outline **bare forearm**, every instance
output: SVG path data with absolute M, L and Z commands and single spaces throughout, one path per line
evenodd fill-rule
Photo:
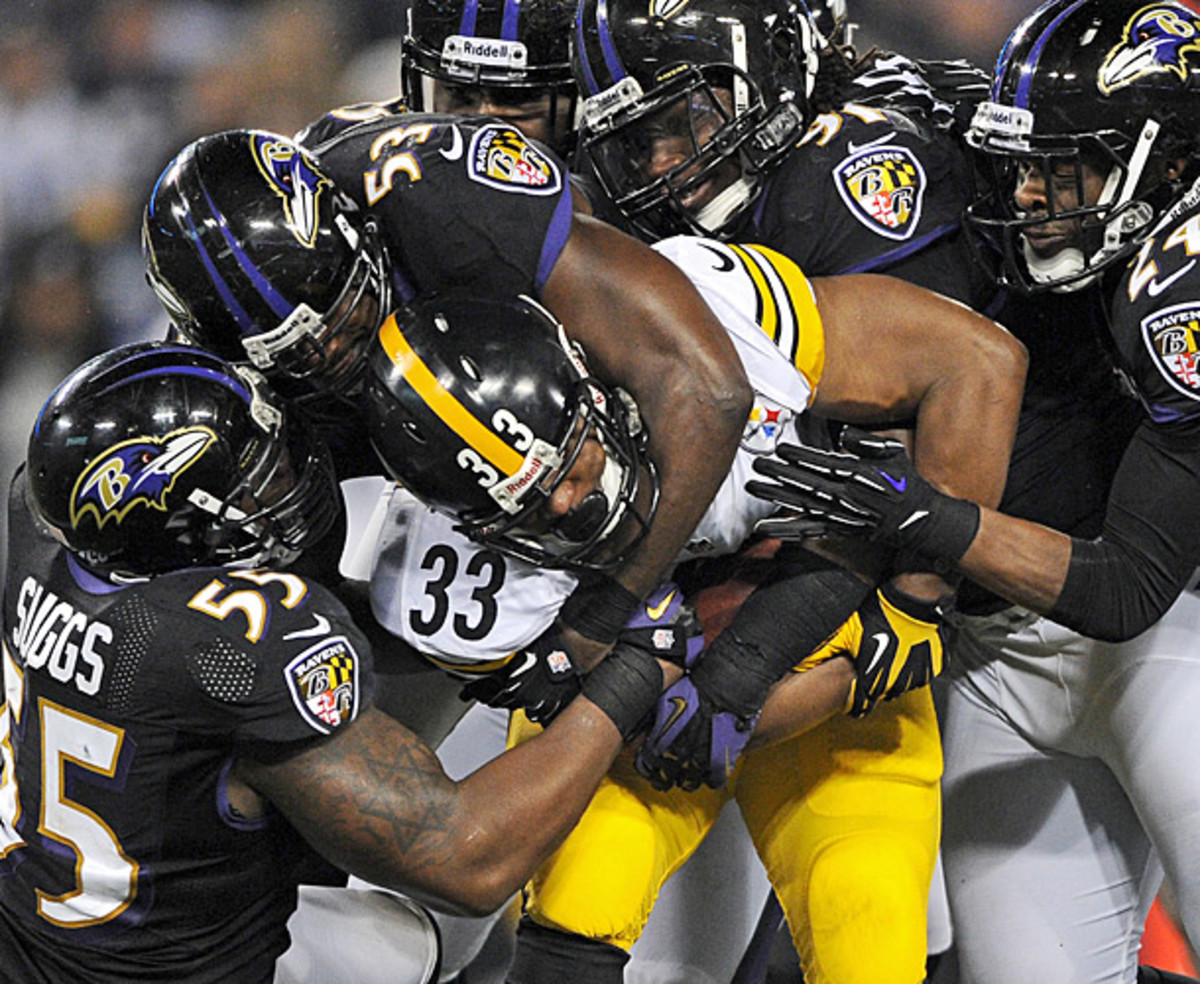
M 275 766 L 240 761 L 240 778 L 276 805 L 309 842 L 334 864 L 373 883 L 401 890 L 441 910 L 477 915 L 494 910 L 516 891 L 570 830 L 621 747 L 621 737 L 609 718 L 586 699 L 578 698 L 543 735 L 495 759 L 458 784 L 447 778 L 431 750 L 400 724 L 373 709 L 336 738 Z
M 791 673 L 772 688 L 764 705 L 762 713 L 748 748 L 753 748 L 767 745 L 810 730 L 844 710 L 854 674 L 849 659 L 833 658 L 803 673 Z
M 958 565 L 959 570 L 974 581 L 1012 602 L 1042 613 L 1048 612 L 1058 599 L 1066 579 L 1072 549 L 1070 537 L 1044 526 L 1005 515 L 986 508 L 981 510 L 979 532 Z

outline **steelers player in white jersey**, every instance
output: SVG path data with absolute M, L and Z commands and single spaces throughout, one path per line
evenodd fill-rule
M 510 981 L 617 981 L 663 884 L 699 844 L 724 804 L 735 797 L 791 924 L 810 981 L 919 981 L 924 974 L 924 913 L 938 834 L 940 752 L 927 689 L 900 692 L 930 677 L 903 673 L 907 656 L 940 663 L 942 641 L 937 616 L 917 598 L 947 589 L 934 575 L 899 571 L 880 592 L 856 577 L 813 599 L 788 594 L 794 583 L 812 584 L 810 571 L 764 583 L 689 671 L 693 720 L 711 719 L 701 742 L 711 754 L 693 791 L 654 787 L 627 757 L 614 767 L 579 826 L 530 883 Z M 654 465 L 637 453 L 638 414 L 627 397 L 590 374 L 582 353 L 531 300 L 485 301 L 446 295 L 422 300 L 390 317 L 381 329 L 368 383 L 368 422 L 376 449 L 408 491 L 395 496 L 372 581 L 374 614 L 385 625 L 460 674 L 472 668 L 506 681 L 500 700 L 539 680 L 524 696 L 538 706 L 556 675 L 553 652 L 531 662 L 525 646 L 542 635 L 579 579 L 593 577 L 635 541 L 654 509 Z M 746 543 L 765 511 L 742 488 L 754 461 L 821 415 L 877 426 L 916 421 L 914 452 L 937 483 L 998 499 L 1021 391 L 1025 358 L 1021 346 L 989 320 L 922 288 L 874 275 L 808 280 L 792 262 L 768 249 L 680 237 L 654 247 L 687 274 L 728 331 L 757 395 L 735 463 L 678 560 L 733 552 Z M 837 636 L 808 665 L 839 651 L 854 656 L 867 628 L 884 630 L 892 672 L 874 680 L 857 659 L 855 675 L 823 688 L 833 673 L 788 674 L 834 630 Z M 755 683 L 728 697 L 705 689 L 720 673 L 698 674 L 730 635 L 763 662 Z M 848 689 L 854 708 L 884 717 L 871 743 L 852 740 L 859 722 L 841 715 L 811 734 L 770 742 L 811 726 L 846 706 Z M 514 717 L 514 741 L 536 730 L 520 713 Z M 733 766 L 754 720 L 756 748 Z M 661 594 L 648 603 L 648 617 L 670 606 Z M 669 754 L 670 743 L 659 729 L 648 740 Z

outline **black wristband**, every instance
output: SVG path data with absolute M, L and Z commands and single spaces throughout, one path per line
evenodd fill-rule
M 563 603 L 558 618 L 560 624 L 591 640 L 607 644 L 615 641 L 639 602 L 639 598 L 612 577 L 602 576 L 579 584 Z
M 903 548 L 935 558 L 939 558 L 953 563 L 961 559 L 971 545 L 979 529 L 981 517 L 980 507 L 974 502 L 939 493 L 936 498 L 936 508 L 931 508 L 929 517 L 923 522 L 912 527 L 913 534 L 906 536 L 901 532 L 897 538 Z
M 630 646 L 618 644 L 583 680 L 582 694 L 609 716 L 626 741 L 637 735 L 653 710 L 664 684 L 662 672 L 656 660 L 647 653 Z

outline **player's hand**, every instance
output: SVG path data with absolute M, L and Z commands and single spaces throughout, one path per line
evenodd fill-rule
M 881 700 L 890 700 L 927 684 L 943 670 L 948 648 L 948 627 L 944 619 L 950 601 L 931 602 L 916 598 L 887 583 L 875 592 L 813 655 L 812 659 L 842 655 L 850 657 L 856 675 L 846 709 L 853 718 L 865 715 Z
M 534 642 L 513 654 L 504 666 L 463 686 L 459 697 L 464 700 L 476 700 L 490 707 L 512 710 L 522 708 L 530 720 L 542 724 L 548 724 L 580 692 L 581 682 L 575 667 L 561 641 L 556 628 L 552 627 Z
M 704 644 L 701 626 L 693 607 L 685 600 L 682 592 L 674 582 L 664 582 L 644 599 L 619 634 L 618 642 L 638 648 L 656 657 L 685 669 L 694 662 Z
M 664 790 L 676 786 L 692 792 L 703 784 L 715 789 L 723 787 L 751 736 L 759 715 L 743 716 L 722 710 L 697 688 L 691 676 L 684 676 L 664 692 L 657 702 L 652 727 L 636 758 L 636 768 L 656 789 Z
M 749 481 L 745 487 L 752 495 L 797 511 L 797 516 L 768 517 L 756 524 L 756 531 L 768 536 L 790 539 L 826 534 L 860 536 L 898 548 L 956 561 L 966 552 L 979 526 L 979 507 L 973 503 L 941 494 L 922 478 L 899 442 L 848 427 L 842 434 L 840 451 L 826 451 L 802 445 L 779 444 L 776 456 L 756 458 L 753 468 L 775 482 Z

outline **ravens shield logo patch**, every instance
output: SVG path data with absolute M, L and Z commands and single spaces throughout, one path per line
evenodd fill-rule
M 904 240 L 910 238 L 918 225 L 927 184 L 924 172 L 917 158 L 905 147 L 870 145 L 856 150 L 851 143 L 852 152 L 833 171 L 834 182 L 843 201 L 855 217 L 874 232 L 895 240 Z
M 469 152 L 468 173 L 471 179 L 498 189 L 537 195 L 554 195 L 563 188 L 562 174 L 558 165 L 513 127 L 489 124 L 481 129 L 473 136 Z

